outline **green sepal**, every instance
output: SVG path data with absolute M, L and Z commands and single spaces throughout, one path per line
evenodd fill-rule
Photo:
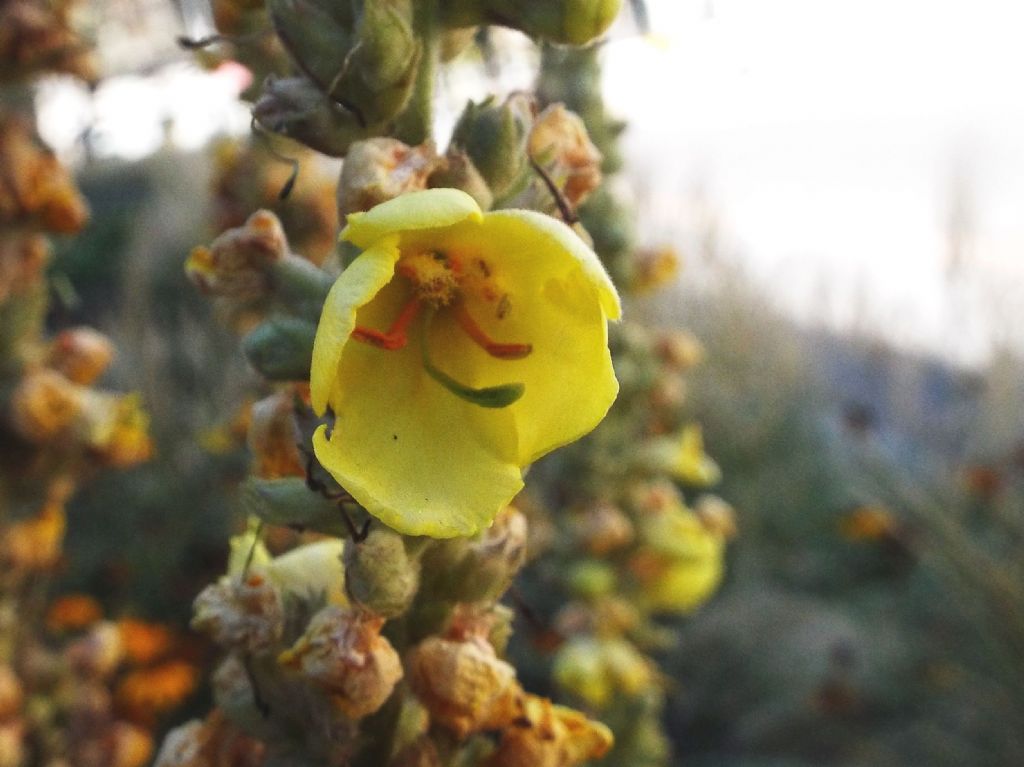
M 256 371 L 269 380 L 276 381 L 300 381 L 309 379 L 312 360 L 312 349 L 317 326 L 306 320 L 289 317 L 276 316 L 264 321 L 243 339 L 242 346 L 246 358 Z
M 312 531 L 337 537 L 347 537 L 349 532 L 337 503 L 309 489 L 304 479 L 297 477 L 274 479 L 249 477 L 240 486 L 240 500 L 246 513 L 257 517 L 265 523 Z

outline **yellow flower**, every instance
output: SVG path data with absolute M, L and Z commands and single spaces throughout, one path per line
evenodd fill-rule
M 705 453 L 701 427 L 697 424 L 690 423 L 683 429 L 670 471 L 676 477 L 687 484 L 699 487 L 707 487 L 717 484 L 721 478 L 721 472 L 716 462 Z
M 522 486 L 521 467 L 590 431 L 604 416 L 618 392 L 607 346 L 607 320 L 620 317 L 619 297 L 595 254 L 564 224 L 535 212 L 516 210 L 482 213 L 471 197 L 455 189 L 436 189 L 404 195 L 365 212 L 350 215 L 342 237 L 364 251 L 338 279 L 327 298 L 314 343 L 311 382 L 312 404 L 317 413 L 335 412 L 334 429 L 320 427 L 314 435 L 314 451 L 322 464 L 370 513 L 401 533 L 437 537 L 468 536 L 487 526 Z

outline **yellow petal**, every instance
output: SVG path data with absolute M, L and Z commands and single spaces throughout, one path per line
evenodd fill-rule
M 374 516 L 401 533 L 442 538 L 473 534 L 485 527 L 522 487 L 521 471 L 515 461 L 515 428 L 508 409 L 486 409 L 459 399 L 426 373 L 415 338 L 407 347 L 389 352 L 361 342 L 347 345 L 343 352 L 329 401 L 337 417 L 329 439 L 323 427 L 314 434 L 314 450 L 321 463 L 344 488 Z M 408 296 L 408 287 L 393 282 L 359 312 L 358 324 L 373 327 L 386 326 Z M 440 337 L 451 330 L 439 322 L 431 334 L 430 346 L 442 349 Z
M 439 188 L 405 194 L 376 206 L 366 213 L 351 213 L 347 219 L 347 225 L 341 234 L 341 239 L 351 242 L 361 248 L 368 248 L 380 238 L 391 234 L 448 227 L 467 220 L 479 221 L 483 214 L 474 199 L 464 192 L 455 189 Z
M 477 253 L 486 259 L 495 283 L 508 290 L 508 309 L 500 317 L 495 305 L 472 293 L 465 295 L 467 309 L 480 327 L 498 342 L 532 343 L 532 353 L 519 360 L 496 360 L 474 344 L 453 324 L 438 342 L 449 374 L 468 385 L 483 387 L 518 382 L 525 384 L 525 394 L 505 410 L 513 416 L 517 446 L 514 461 L 523 466 L 556 448 L 571 442 L 592 430 L 605 415 L 619 391 L 607 345 L 607 311 L 619 312 L 619 299 L 596 256 L 562 223 L 541 215 L 521 210 L 486 214 L 482 226 L 460 225 L 445 233 L 442 246 L 462 255 Z M 438 323 L 445 328 L 446 317 Z
M 560 251 L 574 261 L 582 272 L 582 277 L 594 285 L 598 291 L 601 307 L 609 320 L 621 319 L 621 302 L 616 289 L 599 258 L 569 227 L 557 219 L 534 211 L 522 210 L 506 210 L 486 214 L 486 228 L 501 227 L 502 236 L 512 237 L 514 231 L 534 249 L 548 254 Z
M 310 384 L 312 405 L 318 415 L 324 415 L 343 351 L 355 325 L 357 309 L 370 301 L 393 277 L 395 264 L 399 256 L 397 235 L 379 240 L 354 260 L 337 280 L 327 296 L 314 341 Z

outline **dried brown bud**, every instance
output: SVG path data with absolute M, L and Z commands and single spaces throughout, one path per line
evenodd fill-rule
M 549 106 L 536 118 L 529 136 L 528 147 L 531 156 L 546 169 L 554 181 L 561 189 L 567 201 L 574 206 L 583 201 L 601 182 L 601 153 L 591 141 L 581 118 L 565 108 L 563 104 L 556 103 Z
M 372 138 L 352 144 L 344 160 L 337 192 L 339 219 L 343 221 L 349 213 L 366 211 L 378 204 L 412 191 L 422 190 L 427 187 L 427 179 L 443 163 L 431 141 L 413 148 L 393 138 Z
M 217 710 L 213 710 L 205 721 L 193 720 L 172 730 L 166 737 L 154 762 L 154 767 L 258 767 L 263 764 L 264 746 L 257 741 L 242 734 Z
M 111 752 L 107 766 L 112 767 L 142 767 L 149 762 L 153 751 L 153 740 L 151 735 L 141 728 L 125 722 L 114 722 L 109 735 Z
M 527 694 L 521 701 L 522 711 L 513 725 L 504 729 L 498 750 L 486 761 L 486 767 L 569 767 L 603 757 L 613 745 L 613 735 L 605 725 L 589 719 L 577 711 L 552 704 L 549 700 Z
M 385 620 L 358 609 L 329 606 L 319 611 L 311 620 L 304 634 L 291 649 L 282 653 L 279 660 L 283 665 L 295 669 L 327 691 L 336 707 L 350 719 L 359 719 L 378 710 L 388 698 L 402 674 L 401 662 L 394 648 L 379 632 Z
M 26 375 L 15 389 L 10 402 L 10 417 L 15 431 L 25 439 L 36 444 L 41 444 L 63 435 L 75 421 L 82 410 L 85 390 L 59 373 L 49 370 L 39 370 Z
M 3 722 L 0 722 L 0 767 L 22 767 L 25 763 L 25 750 L 24 745 L 25 725 L 21 718 Z
M 186 274 L 201 290 L 215 295 L 228 296 L 243 301 L 255 301 L 267 296 L 270 289 L 270 271 L 274 264 L 284 259 L 289 254 L 289 247 L 281 223 L 275 214 L 266 210 L 260 210 L 250 216 L 244 226 L 228 230 L 215 239 L 210 247 L 199 246 L 193 249 L 185 265 Z
M 719 535 L 726 540 L 734 538 L 738 531 L 735 509 L 727 502 L 718 496 L 711 494 L 705 494 L 698 498 L 694 507 L 694 511 L 704 527 L 708 530 Z
M 95 63 L 88 47 L 71 26 L 71 2 L 48 2 L 44 0 L 11 0 L 0 7 L 0 80 L 22 78 L 41 71 L 68 73 L 91 82 L 96 79 Z
M 274 479 L 290 476 L 305 476 L 304 463 L 298 449 L 300 436 L 295 417 L 294 394 L 290 388 L 278 392 L 254 404 L 251 410 L 251 418 L 248 433 L 248 444 L 254 458 L 253 474 L 268 479 Z
M 0 240 L 0 303 L 13 295 L 19 295 L 40 284 L 44 268 L 50 256 L 50 246 L 44 235 L 33 235 L 13 236 L 6 233 Z
M 107 368 L 114 356 L 114 346 L 106 336 L 88 327 L 80 327 L 66 330 L 58 334 L 51 344 L 46 359 L 46 366 L 61 373 L 69 380 L 75 383 L 86 385 L 93 383 Z
M 20 710 L 23 698 L 22 686 L 17 676 L 9 665 L 0 663 L 0 721 L 10 718 Z
M 463 638 L 428 637 L 411 651 L 408 660 L 411 687 L 430 713 L 432 721 L 451 729 L 460 739 L 480 730 L 501 728 L 515 716 L 514 703 L 519 691 L 514 667 L 497 657 L 494 649 L 487 640 L 477 633 Z
M 4 168 L 3 180 L 0 184 L 0 223 L 7 225 L 36 225 L 53 232 L 68 234 L 76 232 L 84 225 L 88 214 L 85 203 L 67 172 L 52 154 L 38 143 L 25 123 L 16 119 L 0 119 L 0 167 Z
M 613 504 L 605 502 L 599 502 L 575 514 L 573 521 L 573 529 L 576 537 L 587 551 L 596 555 L 602 555 L 631 543 L 635 536 L 633 525 L 623 511 Z
M 214 641 L 226 647 L 258 655 L 269 653 L 280 639 L 283 631 L 283 610 L 281 596 L 273 584 L 259 572 L 251 572 L 242 577 L 224 576 L 216 583 L 205 588 L 195 600 L 191 627 L 209 634 Z
M 8 526 L 3 537 L 0 541 L 0 561 L 13 571 L 22 571 L 27 572 L 45 570 L 54 566 L 60 557 L 66 522 L 62 498 L 48 499 L 37 516 L 17 522 Z
M 656 352 L 666 365 L 680 372 L 684 372 L 700 363 L 705 355 L 705 350 L 699 339 L 687 330 L 669 330 L 661 333 L 656 342 Z

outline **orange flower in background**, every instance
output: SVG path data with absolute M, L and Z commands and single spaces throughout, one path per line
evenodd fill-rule
M 162 625 L 129 618 L 123 618 L 117 622 L 126 659 L 137 665 L 147 665 L 157 660 L 168 652 L 173 643 L 173 637 L 170 630 Z
M 86 594 L 70 594 L 57 598 L 49 607 L 46 617 L 46 625 L 52 631 L 72 631 L 84 628 L 99 620 L 103 617 L 102 607 L 96 599 Z
M 145 720 L 169 711 L 176 707 L 190 695 L 195 688 L 199 674 L 195 666 L 177 659 L 153 667 L 133 671 L 125 675 L 118 684 L 115 693 L 115 700 L 119 706 L 134 717 Z

